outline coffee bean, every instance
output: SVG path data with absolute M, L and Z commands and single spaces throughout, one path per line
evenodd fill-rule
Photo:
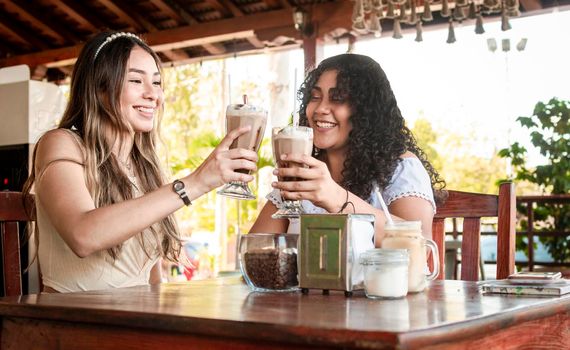
M 296 252 L 281 251 L 277 249 L 254 249 L 244 254 L 244 266 L 247 272 L 248 277 L 255 286 L 267 289 L 284 289 L 296 286 L 298 285 L 297 274 L 297 256 Z

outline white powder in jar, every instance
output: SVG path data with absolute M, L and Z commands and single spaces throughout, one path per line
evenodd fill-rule
M 373 298 L 398 298 L 406 296 L 408 291 L 408 268 L 407 264 L 385 264 L 381 265 L 369 265 L 365 266 L 364 279 L 366 297 Z

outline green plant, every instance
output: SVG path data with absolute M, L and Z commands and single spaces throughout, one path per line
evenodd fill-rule
M 538 149 L 543 157 L 547 160 L 547 164 L 537 166 L 533 168 L 527 166 L 527 149 L 516 141 L 509 147 L 499 151 L 499 156 L 509 158 L 515 171 L 514 181 L 525 181 L 537 185 L 543 194 L 568 194 L 570 190 L 570 101 L 553 98 L 548 103 L 538 102 L 535 107 L 532 116 L 517 118 L 519 123 L 530 131 L 531 144 Z M 543 231 L 567 231 L 570 226 L 570 206 L 562 204 L 546 204 L 538 203 L 534 210 L 535 227 Z M 570 261 L 570 239 L 566 235 L 550 237 L 541 235 L 540 240 L 556 262 Z M 528 242 L 524 242 L 521 238 L 517 238 L 517 247 L 526 250 Z M 525 230 L 529 222 L 525 219 L 520 221 L 521 228 Z M 518 208 L 524 213 L 527 208 Z

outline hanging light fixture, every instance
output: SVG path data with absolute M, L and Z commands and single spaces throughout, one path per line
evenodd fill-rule
M 422 41 L 422 23 L 434 20 L 431 8 L 435 1 L 440 3 L 440 17 L 449 18 L 448 38 L 446 42 L 451 43 L 456 41 L 453 21 L 461 22 L 468 20 L 474 20 L 476 35 L 485 33 L 483 26 L 483 15 L 500 13 L 501 19 L 501 29 L 505 31 L 511 29 L 509 18 L 520 15 L 520 0 L 452 0 L 452 9 L 448 0 L 399 0 L 351 0 L 354 2 L 352 14 L 352 33 L 358 35 L 365 35 L 372 34 L 376 37 L 382 36 L 382 21 L 393 20 L 393 30 L 392 37 L 396 39 L 402 38 L 402 25 L 416 26 L 416 41 Z M 295 28 L 301 31 L 305 36 L 313 31 L 308 13 L 297 7 L 294 12 L 294 18 Z M 307 30 L 310 25 L 311 31 Z
M 451 19 L 449 22 L 448 35 L 448 37 L 446 42 L 449 44 L 455 43 L 456 41 L 456 39 L 454 29 L 453 22 Z
M 422 32 L 423 34 L 422 26 L 422 22 L 420 21 L 419 20 L 416 24 L 416 36 L 415 41 L 418 42 L 422 42 L 423 40 Z
M 313 33 L 313 27 L 311 23 L 309 13 L 301 7 L 296 7 L 293 11 L 293 21 L 295 29 L 300 32 L 304 36 L 311 36 Z

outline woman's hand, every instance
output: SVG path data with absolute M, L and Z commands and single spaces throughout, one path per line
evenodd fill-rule
M 295 154 L 286 154 L 281 156 L 281 161 L 292 162 L 304 165 L 304 167 L 292 167 L 275 169 L 274 174 L 281 178 L 288 177 L 302 178 L 305 181 L 280 181 L 272 183 L 273 187 L 280 190 L 283 198 L 294 200 L 299 200 L 303 199 L 311 201 L 314 204 L 332 213 L 339 211 L 346 200 L 346 190 L 334 181 L 326 164 L 310 156 Z
M 250 174 L 238 172 L 236 170 L 242 170 L 255 171 L 257 168 L 256 164 L 258 157 L 255 151 L 239 148 L 229 149 L 234 140 L 240 136 L 250 131 L 251 127 L 247 126 L 241 128 L 235 129 L 228 133 L 220 143 L 196 170 L 187 177 L 188 181 L 187 186 L 199 186 L 204 194 L 226 183 L 234 181 L 248 182 L 252 181 L 254 177 Z

